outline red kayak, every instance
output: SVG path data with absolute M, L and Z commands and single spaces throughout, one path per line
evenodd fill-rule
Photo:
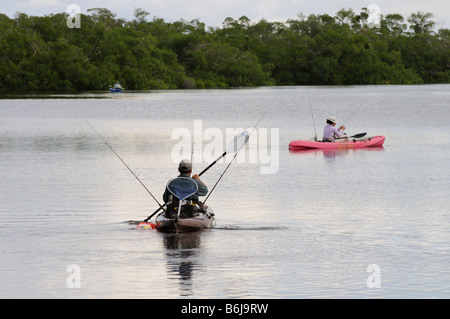
M 355 149 L 371 147 L 381 147 L 385 140 L 385 136 L 376 136 L 360 139 L 345 139 L 341 141 L 333 142 L 328 142 L 301 140 L 295 140 L 289 143 L 289 150 L 299 150 L 322 149 Z

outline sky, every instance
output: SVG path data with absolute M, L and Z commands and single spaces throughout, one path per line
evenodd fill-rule
M 450 1 L 446 0 L 352 0 L 341 0 L 337 1 L 325 0 L 107 0 L 15 0 L 11 1 L 1 0 L 0 12 L 12 18 L 18 12 L 34 16 L 41 16 L 65 12 L 70 3 L 80 6 L 81 13 L 86 14 L 88 9 L 95 8 L 106 8 L 117 14 L 117 18 L 121 18 L 132 21 L 135 8 L 140 8 L 150 13 L 149 20 L 154 17 L 161 18 L 168 22 L 173 22 L 182 19 L 187 21 L 198 19 L 210 27 L 221 27 L 224 20 L 228 17 L 237 19 L 243 16 L 255 21 L 263 20 L 284 22 L 288 19 L 295 19 L 300 12 L 305 15 L 314 14 L 328 14 L 334 16 L 336 12 L 343 8 L 347 9 L 351 8 L 359 14 L 361 8 L 367 7 L 372 4 L 377 5 L 383 15 L 394 13 L 402 14 L 406 19 L 410 14 L 420 11 L 433 13 L 437 29 L 444 28 L 450 28 Z

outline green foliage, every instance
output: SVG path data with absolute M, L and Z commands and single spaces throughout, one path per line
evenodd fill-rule
M 106 8 L 93 8 L 81 17 L 81 28 L 68 28 L 66 22 L 68 16 L 64 13 L 40 17 L 19 13 L 12 19 L 0 13 L 0 90 L 50 90 L 54 91 L 87 90 L 104 90 L 118 81 L 126 88 L 134 90 L 286 85 L 416 84 L 421 83 L 450 83 L 450 30 L 442 29 L 435 32 L 431 13 L 414 13 L 406 19 L 398 14 L 386 14 L 378 27 L 368 26 L 369 14 L 365 7 L 357 14 L 351 9 L 341 9 L 335 16 L 321 15 L 299 16 L 284 23 L 262 20 L 253 22 L 245 16 L 225 19 L 221 28 L 208 28 L 200 20 L 167 22 L 159 18 L 148 19 L 151 14 L 141 9 L 135 9 L 135 19 L 129 22 L 119 18 Z

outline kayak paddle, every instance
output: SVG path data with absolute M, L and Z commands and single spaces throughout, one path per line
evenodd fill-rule
M 235 154 L 233 158 L 222 173 L 210 192 L 209 193 L 203 202 L 203 205 L 212 193 L 224 175 L 226 171 L 227 171 L 231 164 L 237 156 L 240 150 L 248 141 L 250 136 L 259 124 L 265 114 L 265 111 L 263 114 L 256 124 L 253 128 L 249 135 L 248 133 L 245 137 L 245 138 L 241 143 L 238 149 L 236 146 L 234 149 Z M 236 142 L 235 146 L 239 145 Z
M 356 134 L 352 136 L 351 135 L 350 138 L 361 138 L 365 136 L 366 135 L 368 134 L 366 133 L 358 133 L 360 134 Z M 340 139 L 349 138 L 349 137 L 345 136 L 341 137 L 337 137 L 336 139 Z
M 243 132 L 234 137 L 234 138 L 229 144 L 224 153 L 220 156 L 212 163 L 202 171 L 199 175 L 200 176 L 208 170 L 222 158 L 228 154 L 235 153 L 247 142 L 249 136 L 248 132 L 244 131 Z

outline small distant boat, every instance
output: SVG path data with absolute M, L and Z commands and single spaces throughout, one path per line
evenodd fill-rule
M 333 142 L 310 141 L 306 140 L 295 140 L 290 142 L 289 146 L 289 150 L 293 151 L 298 150 L 321 149 L 355 149 L 371 147 L 381 147 L 385 140 L 385 136 L 376 136 L 360 139 L 345 139 L 341 141 Z
M 123 92 L 123 88 L 120 84 L 120 83 L 117 82 L 112 88 L 109 88 L 109 91 L 112 92 Z

